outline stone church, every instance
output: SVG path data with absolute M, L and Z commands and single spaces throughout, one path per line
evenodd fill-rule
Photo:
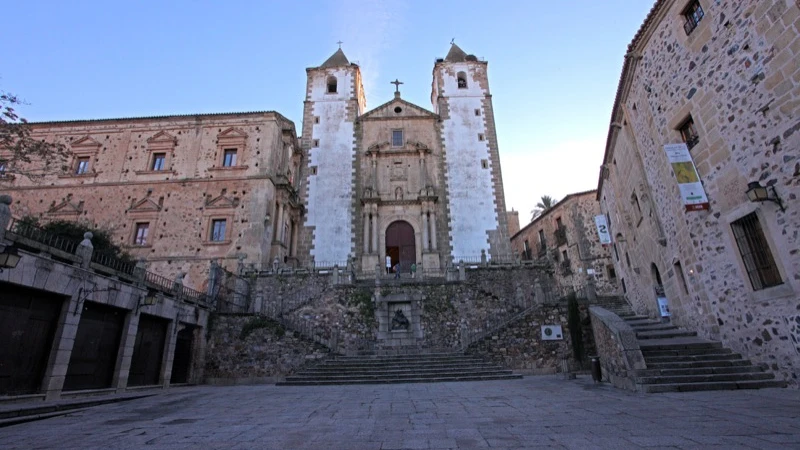
M 340 48 L 320 66 L 307 69 L 308 80 L 302 131 L 302 146 L 307 155 L 306 181 L 300 188 L 307 211 L 298 248 L 318 265 L 345 264 L 352 256 L 365 272 L 384 265 L 388 259 L 406 273 L 413 263 L 432 270 L 442 269 L 450 261 L 507 258 L 510 252 L 503 188 L 493 110 L 487 75 L 487 64 L 452 44 L 447 57 L 435 60 L 431 97 L 433 112 L 402 99 L 399 81 L 395 80 L 394 98 L 367 112 L 359 65 L 350 62 Z
M 431 270 L 442 269 L 449 261 L 501 258 L 510 254 L 501 173 L 486 64 L 453 44 L 447 56 L 435 62 L 431 95 L 433 112 L 403 100 L 399 88 L 391 100 L 368 112 L 359 66 L 348 61 L 341 48 L 319 67 L 309 68 L 301 139 L 296 136 L 294 123 L 275 111 L 267 111 L 31 123 L 34 137 L 68 145 L 73 161 L 63 173 L 51 174 L 36 182 L 0 170 L 0 187 L 14 198 L 14 217 L 35 216 L 41 221 L 70 220 L 111 231 L 117 244 L 136 259 L 146 259 L 148 268 L 169 278 L 184 277 L 185 284 L 203 290 L 211 260 L 234 272 L 243 267 L 268 270 L 276 263 L 285 267 L 330 266 L 354 261 L 364 271 L 373 272 L 376 264 L 384 264 L 387 255 L 407 272 L 414 263 Z

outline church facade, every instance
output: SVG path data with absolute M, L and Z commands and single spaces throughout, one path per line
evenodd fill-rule
M 500 258 L 510 254 L 502 181 L 486 64 L 453 45 L 447 57 L 434 63 L 431 111 L 402 100 L 399 90 L 391 100 L 367 112 L 359 66 L 348 61 L 341 49 L 319 67 L 309 68 L 301 137 L 296 136 L 294 123 L 275 111 L 31 123 L 35 137 L 65 144 L 72 152 L 72 160 L 63 173 L 50 174 L 37 182 L 0 172 L 0 187 L 14 198 L 15 217 L 33 216 L 44 222 L 56 220 L 78 221 L 111 232 L 116 243 L 135 258 L 147 260 L 148 269 L 170 278 L 183 277 L 187 285 L 203 290 L 212 260 L 229 270 L 319 266 L 356 262 L 363 271 L 371 272 L 389 256 L 393 266 L 399 263 L 407 273 L 412 263 L 436 271 L 452 261 Z
M 432 270 L 442 269 L 451 262 L 509 258 L 510 251 L 502 179 L 486 62 L 466 53 L 453 43 L 447 57 L 435 60 L 431 97 L 432 111 L 403 100 L 397 80 L 394 98 L 367 112 L 359 65 L 349 62 L 341 48 L 319 67 L 309 68 L 301 144 L 306 155 L 304 181 L 299 188 L 307 212 L 297 250 L 318 265 L 346 264 L 354 258 L 364 272 L 389 265 L 407 272 L 413 264 Z

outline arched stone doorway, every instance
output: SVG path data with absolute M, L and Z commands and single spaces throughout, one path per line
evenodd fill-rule
M 395 221 L 386 228 L 385 245 L 386 255 L 391 257 L 393 268 L 399 261 L 402 272 L 408 273 L 412 264 L 416 263 L 416 256 L 415 235 L 413 227 L 407 222 L 403 221 Z

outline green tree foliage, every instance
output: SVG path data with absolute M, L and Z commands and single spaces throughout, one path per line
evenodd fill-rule
M 98 252 L 128 261 L 133 261 L 132 257 L 115 243 L 113 241 L 113 236 L 111 231 L 101 228 L 92 228 L 87 223 L 58 220 L 42 223 L 37 217 L 31 216 L 24 216 L 19 222 L 24 225 L 30 225 L 40 228 L 46 232 L 78 243 L 82 241 L 85 231 L 93 233 L 92 242 L 94 252 Z
M 537 204 L 534 210 L 532 210 L 532 216 L 531 221 L 535 220 L 538 217 L 551 208 L 557 203 L 556 199 L 548 195 L 544 195 Z
M 71 152 L 66 145 L 35 139 L 32 135 L 32 130 L 28 122 L 17 113 L 16 106 L 23 103 L 17 96 L 0 91 L 0 182 L 11 180 L 16 176 L 22 176 L 34 181 L 39 181 L 46 175 L 65 171 L 71 156 Z

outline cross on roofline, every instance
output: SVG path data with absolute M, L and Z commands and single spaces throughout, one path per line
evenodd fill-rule
M 340 40 L 338 41 L 337 42 L 337 43 L 339 47 L 339 49 L 341 49 L 341 45 L 344 43 Z
M 399 81 L 397 78 L 395 81 L 390 82 L 390 84 L 394 84 L 396 88 L 396 93 L 399 93 L 399 85 L 404 83 Z

